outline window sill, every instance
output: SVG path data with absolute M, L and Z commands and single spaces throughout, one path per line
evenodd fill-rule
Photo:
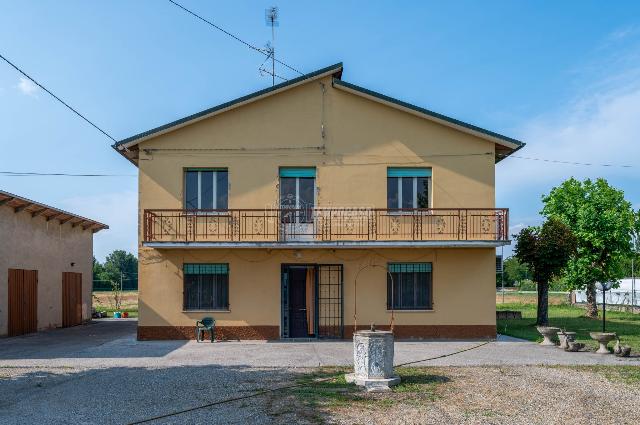
M 435 309 L 398 309 L 394 310 L 386 310 L 387 313 L 391 313 L 393 311 L 394 314 L 399 313 L 426 313 L 435 312 Z
M 207 210 L 185 210 L 187 211 L 183 214 L 186 216 L 191 216 L 195 217 L 204 216 L 212 216 L 231 217 L 231 213 L 226 210 L 215 211 Z
M 231 313 L 231 310 L 227 309 L 228 310 L 208 310 L 210 309 L 204 310 L 184 310 L 183 308 L 182 313 Z
M 415 208 L 417 209 L 409 208 L 413 211 L 404 211 L 400 210 L 396 211 L 390 210 L 392 211 L 386 211 L 387 216 L 417 216 L 434 215 L 433 211 L 431 210 L 432 206 L 427 208 Z

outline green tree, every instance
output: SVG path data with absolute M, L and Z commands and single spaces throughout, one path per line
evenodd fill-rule
M 569 227 L 557 219 L 551 218 L 544 222 L 541 227 L 529 227 L 522 229 L 516 237 L 516 245 L 514 251 L 516 257 L 521 263 L 526 264 L 531 271 L 534 280 L 537 284 L 538 297 L 536 325 L 548 326 L 548 300 L 549 282 L 555 277 L 559 276 L 576 249 L 576 240 Z
M 529 274 L 530 274 L 527 266 L 523 264 L 515 257 L 510 257 L 505 260 L 503 264 L 504 274 L 504 280 L 505 286 L 515 286 L 517 282 L 520 282 L 528 278 Z M 501 282 L 500 281 L 501 277 L 498 273 L 498 286 Z
M 631 254 L 631 237 L 637 217 L 629 202 L 624 199 L 624 193 L 610 186 L 605 179 L 599 178 L 594 181 L 588 179 L 582 182 L 572 178 L 551 190 L 550 194 L 542 197 L 544 205 L 542 214 L 549 218 L 557 218 L 571 228 L 577 240 L 577 253 L 569 262 L 566 269 L 566 282 L 571 289 L 581 289 L 586 288 L 588 305 L 586 315 L 593 318 L 597 317 L 596 292 L 595 286 L 596 282 L 616 281 L 624 276 L 621 265 L 622 261 Z
M 121 277 L 124 279 L 136 279 L 137 275 L 138 263 L 137 259 L 134 255 L 123 250 L 115 250 L 107 256 L 103 267 L 104 271 L 101 275 L 101 279 L 120 284 Z

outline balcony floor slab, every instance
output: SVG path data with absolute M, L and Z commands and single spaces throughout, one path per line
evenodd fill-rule
M 220 249 L 239 248 L 254 249 L 258 248 L 275 249 L 349 249 L 376 248 L 489 248 L 510 245 L 511 241 L 487 241 L 480 240 L 476 241 L 298 241 L 276 242 L 144 242 L 141 244 L 145 247 L 157 249 L 197 249 L 204 248 L 208 249 L 215 248 Z

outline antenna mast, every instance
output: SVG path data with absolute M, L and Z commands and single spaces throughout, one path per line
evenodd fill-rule
M 271 56 L 272 65 L 272 69 L 271 73 L 272 77 L 272 85 L 275 85 L 275 27 L 279 26 L 278 15 L 278 7 L 273 6 L 265 10 L 265 18 L 266 24 L 271 26 L 272 38 L 271 42 L 267 44 L 267 49 L 268 55 L 267 59 Z

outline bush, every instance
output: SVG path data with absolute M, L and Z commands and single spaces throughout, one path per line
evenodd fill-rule
M 535 291 L 537 290 L 537 286 L 533 281 L 528 279 L 525 279 L 517 283 L 517 286 L 520 291 Z

